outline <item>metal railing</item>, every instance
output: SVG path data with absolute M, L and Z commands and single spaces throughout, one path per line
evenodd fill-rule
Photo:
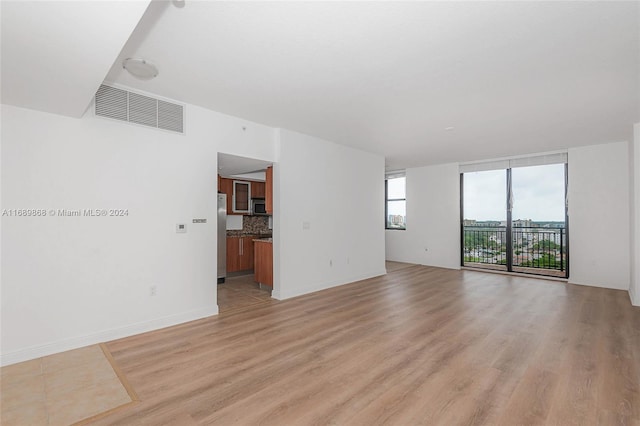
M 470 266 L 490 266 L 494 269 L 509 269 L 507 251 L 511 246 L 512 256 L 512 263 L 511 268 L 514 270 L 535 268 L 536 273 L 544 273 L 543 270 L 566 271 L 567 267 L 566 238 L 566 232 L 564 227 L 512 227 L 511 232 L 512 240 L 510 245 L 507 244 L 507 228 L 503 226 L 463 226 L 463 264 Z
M 506 254 L 507 250 L 506 243 L 507 239 L 506 234 L 506 227 L 488 227 L 464 226 L 464 249 L 464 263 L 473 263 L 497 265 L 506 265 L 507 258 Z

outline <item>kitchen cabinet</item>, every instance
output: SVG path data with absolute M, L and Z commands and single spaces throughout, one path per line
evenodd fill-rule
M 227 195 L 227 215 L 247 215 L 251 214 L 251 198 L 267 198 L 267 183 L 258 181 L 250 181 L 229 179 L 218 175 L 218 191 Z
M 241 270 L 249 270 L 254 268 L 254 242 L 255 236 L 247 236 L 241 238 L 241 247 L 242 251 L 241 262 Z
M 251 183 L 251 198 L 265 198 L 265 182 L 257 182 L 257 181 Z
M 243 236 L 241 237 L 227 237 L 227 272 L 234 272 L 254 269 L 254 250 L 253 241 L 256 236 Z
M 254 241 L 254 280 L 262 285 L 273 286 L 273 245 L 271 241 L 258 239 Z
M 269 215 L 273 214 L 273 170 L 272 165 L 266 169 L 265 195 L 265 203 L 266 211 Z
M 240 237 L 227 237 L 227 257 L 226 261 L 227 265 L 227 272 L 235 272 L 240 271 L 241 254 L 240 249 Z
M 233 190 L 232 211 L 235 213 L 246 214 L 250 213 L 251 185 L 251 183 L 247 181 L 243 181 L 233 180 Z
M 252 194 L 252 188 L 256 182 L 244 181 L 240 181 L 222 177 L 219 177 L 219 191 L 227 195 L 227 215 L 246 215 L 250 214 L 250 201 Z

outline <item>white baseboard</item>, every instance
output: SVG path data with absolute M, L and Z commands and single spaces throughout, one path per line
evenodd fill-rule
M 628 291 L 628 286 L 623 285 L 619 285 L 596 283 L 591 283 L 584 281 L 578 281 L 574 280 L 571 278 L 569 278 L 568 283 L 569 284 L 584 286 L 592 287 L 609 289 L 616 290 L 623 290 Z
M 635 292 L 630 289 L 629 291 L 628 291 L 631 302 L 633 306 L 640 306 L 640 300 L 635 293 Z
M 66 339 L 59 341 L 31 347 L 7 353 L 0 354 L 0 366 L 8 365 L 66 351 L 134 335 L 196 320 L 218 314 L 218 305 L 212 307 L 208 307 L 137 323 L 117 328 L 102 331 L 93 334 Z
M 280 290 L 277 294 L 273 293 L 272 297 L 279 300 L 283 300 L 319 291 L 359 281 L 384 275 L 386 274 L 386 270 L 384 268 L 378 271 L 351 277 L 330 282 L 317 283 L 303 288 L 290 289 L 287 291 Z
M 433 264 L 429 264 L 423 263 L 419 265 L 426 266 L 440 268 L 454 270 L 460 270 L 462 269 L 461 265 L 447 265 Z

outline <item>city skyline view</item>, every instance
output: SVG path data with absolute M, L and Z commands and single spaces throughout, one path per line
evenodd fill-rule
M 406 225 L 406 177 L 400 177 L 387 180 L 387 199 L 386 204 L 387 214 L 386 219 L 387 223 L 386 225 L 387 229 L 405 229 Z
M 503 169 L 499 170 L 465 173 L 463 177 L 463 241 L 463 265 L 468 266 L 556 276 L 562 277 L 566 276 L 567 257 L 565 211 L 565 164 L 549 165 L 511 168 L 511 223 L 507 222 L 507 170 Z

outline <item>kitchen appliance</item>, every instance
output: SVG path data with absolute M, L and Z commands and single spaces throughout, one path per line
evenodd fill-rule
M 252 198 L 251 201 L 251 214 L 254 215 L 268 215 L 267 211 L 266 210 L 266 203 L 264 198 Z
M 218 237 L 217 254 L 217 280 L 218 284 L 224 283 L 226 276 L 226 232 L 227 210 L 227 195 L 219 193 L 218 195 L 217 218 L 217 233 Z

